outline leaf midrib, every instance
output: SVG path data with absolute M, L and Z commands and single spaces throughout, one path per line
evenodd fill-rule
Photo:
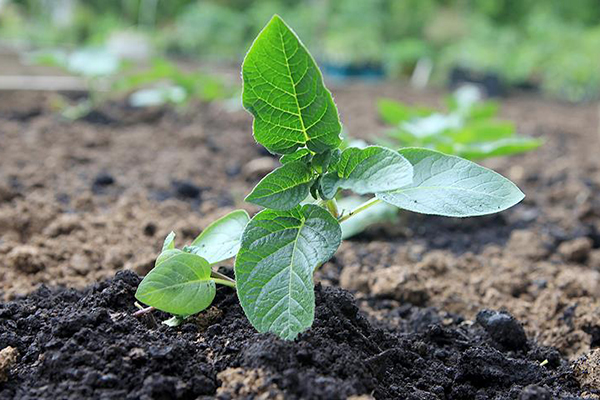
M 288 71 L 288 76 L 292 87 L 294 100 L 297 107 L 299 120 L 301 124 L 301 130 L 304 136 L 306 143 L 308 143 L 310 139 L 308 136 L 305 125 L 303 119 L 302 110 L 299 103 L 297 94 L 296 85 L 294 82 L 286 50 L 282 32 L 279 26 L 278 31 L 281 41 L 283 56 L 284 54 L 285 64 Z M 299 42 L 297 46 L 302 46 Z
M 479 191 L 463 188 L 455 186 L 416 186 L 418 187 L 404 188 L 398 189 L 393 191 L 383 192 L 383 194 L 394 194 L 398 193 L 399 194 L 410 191 L 423 190 L 455 190 L 478 194 L 495 198 L 502 199 L 505 197 L 503 196 L 499 196 Z
M 288 306 L 287 310 L 288 316 L 288 321 L 291 314 L 291 310 L 292 290 L 292 286 L 293 268 L 296 251 L 297 246 L 302 229 L 307 221 L 306 215 L 298 228 L 298 232 L 295 239 L 292 251 L 292 256 L 290 262 L 289 282 L 288 285 Z
M 288 314 L 287 320 L 289 321 L 292 315 L 291 310 L 292 294 L 292 282 L 293 268 L 295 256 L 300 235 L 302 230 L 305 225 L 307 218 L 303 218 L 299 226 L 297 227 L 298 231 L 293 242 L 292 253 L 289 265 L 285 267 L 282 271 L 287 269 L 289 270 L 288 291 L 288 306 L 284 312 Z M 269 325 L 266 330 L 269 332 L 276 320 L 275 318 Z M 273 275 L 269 280 L 269 281 L 275 277 Z M 255 313 L 256 309 L 257 303 L 255 303 Z
M 211 281 L 210 277 L 209 279 L 199 279 L 191 281 L 180 283 L 166 287 L 160 288 L 155 290 L 149 291 L 144 294 L 145 296 L 149 296 L 153 294 L 159 293 L 162 291 L 176 288 L 197 283 L 205 282 L 209 282 Z

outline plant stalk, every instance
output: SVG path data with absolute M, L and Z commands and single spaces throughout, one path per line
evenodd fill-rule
M 211 277 L 214 278 L 225 280 L 235 284 L 235 280 L 229 277 L 228 276 L 217 271 L 212 270 L 211 273 Z
M 341 223 L 345 221 L 355 215 L 381 202 L 381 200 L 377 198 L 372 198 L 348 213 L 348 214 L 344 215 L 338 219 L 338 222 Z
M 154 311 L 155 309 L 155 307 L 151 307 L 153 306 L 149 307 L 143 308 L 137 311 L 132 315 L 135 317 L 139 317 L 143 315 L 148 314 Z
M 236 286 L 235 282 L 232 282 L 229 280 L 220 279 L 216 278 L 212 278 L 213 281 L 217 284 L 228 286 L 235 289 L 236 287 Z
M 330 199 L 332 200 L 321 200 L 317 202 L 317 205 L 327 209 L 335 218 L 339 218 L 340 217 L 337 203 L 335 199 Z

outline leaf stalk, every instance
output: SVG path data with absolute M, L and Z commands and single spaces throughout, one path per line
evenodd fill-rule
M 347 220 L 353 216 L 381 202 L 381 200 L 377 198 L 372 198 L 366 202 L 356 208 L 352 210 L 347 214 L 342 216 L 338 219 L 338 222 L 341 223 Z

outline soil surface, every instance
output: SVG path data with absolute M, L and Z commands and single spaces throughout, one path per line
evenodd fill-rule
M 428 308 L 402 307 L 402 325 L 383 323 L 376 327 L 359 311 L 351 294 L 339 288 L 316 286 L 316 318 L 313 328 L 299 336 L 295 342 L 285 342 L 271 335 L 257 334 L 247 321 L 232 290 L 221 288 L 212 309 L 175 329 L 156 325 L 155 318 L 167 317 L 158 313 L 138 319 L 134 318 L 133 296 L 140 278 L 132 272 L 118 272 L 114 279 L 93 285 L 80 293 L 72 289 L 53 290 L 43 287 L 25 298 L 3 305 L 0 309 L 0 341 L 18 350 L 20 361 L 9 373 L 0 393 L 7 398 L 60 398 L 147 399 L 164 398 L 193 399 L 216 395 L 220 398 L 341 399 L 361 395 L 384 399 L 474 399 L 540 399 L 579 394 L 580 390 L 568 365 L 553 348 L 540 347 L 527 339 L 521 324 L 508 314 L 485 310 L 478 314 L 478 324 L 460 323 L 460 319 L 442 321 L 435 309 Z
M 136 110 L 114 101 L 73 123 L 60 118 L 54 108 L 56 94 L 0 93 L 0 293 L 5 302 L 0 309 L 0 382 L 0 396 L 28 398 L 65 397 L 195 398 L 200 395 L 229 397 L 332 398 L 361 395 L 383 398 L 502 398 L 544 399 L 559 396 L 594 396 L 599 389 L 594 348 L 600 346 L 600 136 L 597 104 L 568 105 L 521 94 L 503 100 L 502 116 L 515 122 L 521 134 L 544 138 L 544 146 L 530 154 L 483 162 L 516 182 L 528 197 L 519 205 L 498 215 L 471 219 L 451 219 L 403 213 L 399 224 L 376 226 L 342 245 L 334 259 L 320 269 L 316 326 L 292 344 L 252 332 L 228 289 L 221 289 L 214 310 L 176 329 L 131 318 L 136 277 L 149 271 L 168 231 L 176 231 L 178 244 L 189 242 L 211 221 L 236 208 L 258 211 L 242 200 L 258 180 L 278 163 L 254 143 L 251 134 L 251 118 L 242 110 L 218 103 L 193 105 L 185 112 L 164 108 Z M 385 131 L 375 112 L 376 99 L 383 96 L 442 108 L 440 92 L 418 92 L 396 85 L 350 85 L 332 89 L 349 135 L 369 139 Z M 497 334 L 490 320 L 506 323 L 512 335 Z M 518 324 L 503 309 L 523 324 L 524 334 L 512 332 Z M 327 286 L 343 286 L 355 296 L 359 313 L 350 294 Z M 38 289 L 40 284 L 80 289 Z M 502 343 L 502 336 L 516 337 L 516 343 Z M 119 270 L 129 270 L 106 282 Z

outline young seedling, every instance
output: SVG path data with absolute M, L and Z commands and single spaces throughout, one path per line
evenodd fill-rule
M 195 99 L 208 102 L 227 98 L 232 96 L 232 92 L 222 80 L 215 76 L 198 71 L 186 72 L 176 65 L 162 58 L 156 58 L 148 70 L 126 74 L 112 84 L 112 89 L 118 93 L 131 92 L 129 103 L 135 107 L 156 106 L 170 103 L 177 105 L 186 106 L 190 101 Z
M 235 254 L 235 286 L 239 300 L 249 321 L 259 332 L 270 332 L 290 341 L 313 324 L 315 306 L 313 272 L 333 256 L 342 241 L 341 225 L 383 202 L 402 209 L 420 213 L 457 217 L 485 215 L 505 210 L 522 200 L 524 195 L 513 183 L 496 173 L 467 160 L 428 149 L 406 148 L 399 151 L 379 146 L 340 149 L 342 128 L 337 109 L 314 60 L 297 36 L 278 16 L 274 16 L 255 40 L 243 63 L 243 106 L 254 116 L 253 131 L 256 141 L 273 154 L 281 155 L 281 166 L 262 179 L 245 200 L 266 208 L 250 220 L 238 210 L 239 221 L 231 225 L 226 223 L 231 214 L 211 225 L 188 247 L 176 251 L 172 236 L 167 239 L 155 267 L 141 283 L 136 296 L 139 301 L 179 316 L 192 314 L 207 308 L 214 297 L 216 283 L 234 285 L 211 272 L 211 265 Z M 349 190 L 372 198 L 348 212 L 339 213 L 335 197 L 340 190 Z
M 473 160 L 521 153 L 533 150 L 542 144 L 541 140 L 516 135 L 516 129 L 510 121 L 497 120 L 498 107 L 497 103 L 490 101 L 481 101 L 478 89 L 472 86 L 466 86 L 459 89 L 446 100 L 450 112 L 445 114 L 423 107 L 413 107 L 388 99 L 381 99 L 378 104 L 379 112 L 382 120 L 395 127 L 387 133 L 389 138 L 386 144 L 390 142 L 404 146 L 422 146 Z

